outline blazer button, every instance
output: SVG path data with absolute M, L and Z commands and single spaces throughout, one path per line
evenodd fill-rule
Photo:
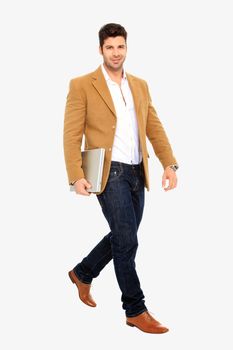
M 115 126 L 115 125 L 113 125 L 112 127 L 114 130 Z
M 111 151 L 111 148 L 109 148 L 109 151 Z

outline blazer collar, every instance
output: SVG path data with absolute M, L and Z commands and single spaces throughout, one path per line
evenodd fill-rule
M 113 101 L 109 90 L 104 76 L 100 65 L 92 74 L 92 83 L 93 85 L 101 96 L 112 112 L 115 116 L 116 118 L 116 113 Z M 140 101 L 138 94 L 137 84 L 137 80 L 131 75 L 126 72 L 126 76 L 131 90 L 134 102 L 136 115 L 138 116 Z
M 116 112 L 115 109 L 110 92 L 107 85 L 105 78 L 102 72 L 101 66 L 99 66 L 92 74 L 92 83 L 107 105 L 114 115 L 116 116 Z

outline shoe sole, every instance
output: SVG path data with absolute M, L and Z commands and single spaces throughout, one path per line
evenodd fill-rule
M 135 327 L 144 332 L 152 334 L 162 334 L 168 332 L 168 330 L 167 330 L 163 332 L 148 332 L 131 323 L 127 321 L 126 320 L 126 325 L 130 326 L 131 327 Z

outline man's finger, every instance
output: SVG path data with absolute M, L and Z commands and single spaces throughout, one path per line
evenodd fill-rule
M 166 183 L 166 177 L 164 175 L 162 178 L 162 187 L 165 187 Z
M 86 196 L 90 196 L 90 193 L 84 190 L 82 190 L 77 193 L 78 194 L 85 195 Z
M 169 186 L 165 189 L 167 191 L 175 188 L 176 185 L 174 180 L 169 182 Z
M 86 192 L 86 187 L 87 187 L 85 184 L 81 183 L 82 186 L 77 187 L 76 190 L 76 194 L 87 195 L 85 196 L 90 196 L 90 194 L 87 190 Z M 92 186 L 87 186 L 89 187 L 90 187 Z

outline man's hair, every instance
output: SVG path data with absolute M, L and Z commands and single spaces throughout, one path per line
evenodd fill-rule
M 127 41 L 127 33 L 124 27 L 119 24 L 113 23 L 108 23 L 100 28 L 99 33 L 99 43 L 101 48 L 103 48 L 104 41 L 109 37 L 115 37 L 120 36 L 124 37 L 125 41 Z

